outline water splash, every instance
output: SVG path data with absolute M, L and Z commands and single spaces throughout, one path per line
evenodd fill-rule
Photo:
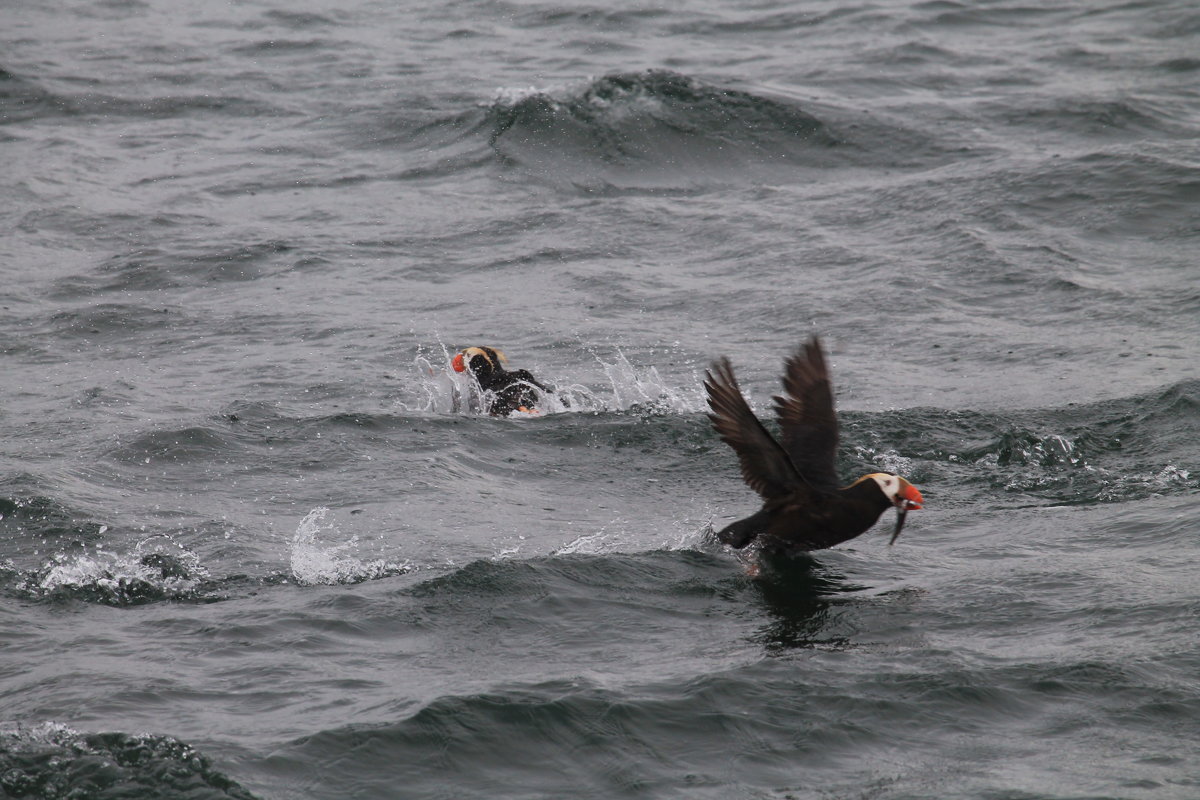
M 458 373 L 449 367 L 453 354 L 439 339 L 438 346 L 419 350 L 414 358 L 412 367 L 415 379 L 410 383 L 415 387 L 416 397 L 398 404 L 406 411 L 437 414 L 488 415 L 486 410 L 495 398 L 495 393 L 482 388 L 475 377 L 468 372 Z M 543 396 L 539 405 L 545 413 L 559 413 L 572 409 L 570 403 L 553 394 Z M 517 418 L 532 416 L 515 411 L 511 416 Z
M 318 506 L 308 513 L 298 526 L 290 547 L 290 567 L 294 580 L 301 585 L 327 585 L 350 584 L 407 573 L 414 568 L 410 563 L 393 563 L 380 559 L 364 561 L 352 554 L 359 549 L 359 538 L 355 535 L 337 545 L 322 545 L 320 539 L 325 536 L 340 538 L 341 534 L 336 525 L 324 521 L 330 509 Z
M 593 533 L 583 534 L 551 552 L 553 556 L 574 555 L 599 555 L 617 553 L 632 553 L 652 551 L 678 551 L 700 549 L 710 540 L 713 532 L 712 513 L 705 520 L 685 519 L 672 520 L 669 526 L 649 533 L 641 525 L 633 525 L 626 519 L 616 518 Z
M 542 414 L 530 415 L 515 412 L 510 416 L 517 419 L 563 413 L 633 411 L 655 414 L 675 413 L 690 414 L 705 408 L 698 376 L 689 387 L 675 387 L 664 379 L 654 365 L 636 365 L 618 348 L 614 355 L 606 357 L 591 352 L 603 376 L 603 382 L 589 386 L 572 376 L 547 375 L 547 381 L 554 391 L 543 395 L 539 404 Z M 405 411 L 436 414 L 484 416 L 492 394 L 481 388 L 473 376 L 467 373 L 455 373 L 449 366 L 453 354 L 440 341 L 437 347 L 419 351 L 412 362 L 414 395 L 398 403 Z
M 132 605 L 163 600 L 195 597 L 199 588 L 209 575 L 197 555 L 163 535 L 142 539 L 131 552 L 123 553 L 96 548 L 92 553 L 55 555 L 46 566 L 27 575 L 22 586 L 25 592 L 40 597 L 68 597 L 119 606 Z
M 695 413 L 706 407 L 700 388 L 701 384 L 697 377 L 690 389 L 674 387 L 662 378 L 655 366 L 642 367 L 636 366 L 618 349 L 612 361 L 606 361 L 597 354 L 592 355 L 601 366 L 609 382 L 612 400 L 612 406 L 604 410 L 628 410 L 637 408 L 662 413 Z
M 453 354 L 439 339 L 437 347 L 427 350 L 423 347 L 418 350 L 412 364 L 415 380 L 409 382 L 417 396 L 399 404 L 406 411 L 442 414 L 453 414 L 462 412 L 462 398 L 467 397 L 474 380 L 468 376 L 454 372 L 449 367 Z

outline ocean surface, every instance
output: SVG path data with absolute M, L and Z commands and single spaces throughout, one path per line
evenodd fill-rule
M 0 10 L 0 796 L 15 798 L 475 798 L 1157 800 L 1200 798 L 1200 8 L 1191 0 L 752 2 L 569 3 L 533 0 L 434 3 L 111 0 L 14 1 Z M 838 548 L 762 565 L 715 542 L 713 531 L 759 507 L 706 418 L 702 374 L 715 357 L 730 356 L 753 406 L 768 418 L 784 357 L 814 332 L 827 343 L 843 427 L 839 467 L 847 480 L 878 468 L 905 474 L 927 498 L 891 548 L 890 521 Z M 558 390 L 545 414 L 508 419 L 471 411 L 449 357 L 467 345 L 493 345 Z

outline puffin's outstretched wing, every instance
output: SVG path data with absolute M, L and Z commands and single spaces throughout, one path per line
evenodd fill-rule
M 826 490 L 837 489 L 840 484 L 835 465 L 839 434 L 832 389 L 825 359 L 819 339 L 815 335 L 786 361 L 783 379 L 784 395 L 774 397 L 776 412 L 781 425 L 783 446 L 792 464 L 804 481 L 815 488 Z
M 720 358 L 706 374 L 705 386 L 712 411 L 708 416 L 721 439 L 732 447 L 738 456 L 742 476 L 746 484 L 765 499 L 779 497 L 794 491 L 804 483 L 799 473 L 784 450 L 766 430 L 750 409 L 741 392 L 728 358 Z

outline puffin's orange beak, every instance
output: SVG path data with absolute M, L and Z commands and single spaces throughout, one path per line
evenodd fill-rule
M 922 508 L 923 502 L 923 497 L 920 491 L 915 487 L 911 485 L 904 486 L 901 496 L 906 503 L 905 510 L 913 510 Z
M 453 357 L 452 362 L 452 366 L 455 372 L 464 372 L 466 368 L 463 358 L 463 354 L 460 352 Z

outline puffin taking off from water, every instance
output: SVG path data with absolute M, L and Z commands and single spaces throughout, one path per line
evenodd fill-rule
M 479 383 L 480 388 L 487 392 L 487 412 L 494 416 L 506 416 L 512 412 L 537 413 L 538 391 L 548 393 L 552 390 L 538 381 L 526 370 L 506 371 L 507 358 L 502 352 L 492 347 L 469 347 L 456 354 L 452 360 L 452 368 L 459 373 L 469 371 Z
M 782 435 L 782 445 L 772 437 L 752 412 L 742 394 L 728 359 L 721 357 L 706 374 L 705 386 L 712 413 L 708 414 L 719 437 L 736 451 L 744 481 L 765 500 L 761 511 L 731 524 L 716 534 L 721 542 L 741 549 L 757 538 L 765 551 L 783 553 L 827 548 L 855 537 L 872 527 L 888 507 L 898 508 L 897 522 L 889 545 L 897 539 L 909 510 L 922 508 L 922 494 L 904 478 L 890 473 L 870 473 L 843 487 L 834 469 L 839 432 L 831 385 L 820 340 L 815 336 L 786 361 L 783 379 L 784 395 L 773 397 Z

